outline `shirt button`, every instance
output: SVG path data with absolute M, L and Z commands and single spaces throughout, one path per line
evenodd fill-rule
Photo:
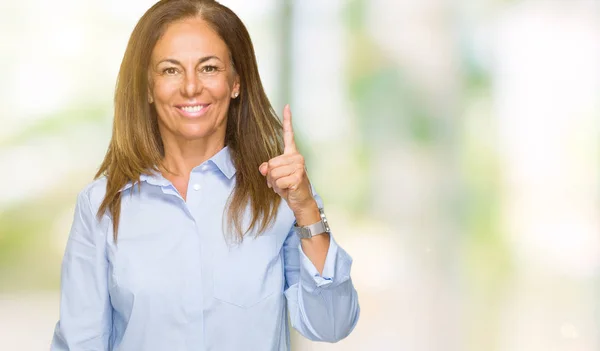
M 202 171 L 207 171 L 209 167 L 207 164 L 204 164 L 201 168 Z
M 200 190 L 201 187 L 200 184 L 194 184 L 193 187 L 194 190 L 196 191 Z

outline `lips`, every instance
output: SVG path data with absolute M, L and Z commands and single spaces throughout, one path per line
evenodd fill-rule
M 184 105 L 176 105 L 177 110 L 179 110 L 182 115 L 189 118 L 193 118 L 202 116 L 207 110 L 210 106 L 210 104 L 186 104 Z

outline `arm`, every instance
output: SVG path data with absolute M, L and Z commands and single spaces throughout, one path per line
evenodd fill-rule
M 351 258 L 335 241 L 332 236 L 327 236 L 326 248 L 319 243 L 315 244 L 313 257 L 309 258 L 304 248 L 311 245 L 300 244 L 300 240 L 292 229 L 288 234 L 283 246 L 284 256 L 286 287 L 285 293 L 290 313 L 292 326 L 307 338 L 316 341 L 336 342 L 346 337 L 355 328 L 360 312 L 357 293 L 350 278 Z M 314 195 L 318 205 L 322 206 L 321 197 Z M 314 263 L 322 262 L 322 269 L 318 270 Z M 323 257 L 318 253 L 325 249 Z
M 319 275 L 322 274 L 330 244 L 331 239 L 329 233 L 323 233 L 319 235 L 316 235 L 310 238 L 305 238 L 301 239 L 301 248 L 306 257 L 311 261 L 317 270 Z M 319 210 L 319 206 L 315 200 L 308 202 L 310 204 L 294 215 L 298 226 L 306 226 L 321 221 Z
M 286 284 L 285 293 L 293 327 L 310 340 L 336 342 L 347 336 L 356 325 L 360 312 L 357 294 L 350 278 L 351 257 L 341 248 L 336 243 L 330 235 L 322 234 L 310 239 L 303 239 L 302 244 L 291 227 L 283 246 Z M 309 225 L 321 219 L 317 209 L 323 205 L 318 195 L 313 196 L 313 192 L 307 175 L 303 156 L 297 150 L 294 139 L 290 107 L 286 105 L 283 115 L 283 127 L 284 153 L 261 164 L 259 168 L 260 173 L 266 177 L 267 185 L 284 199 L 293 213 L 299 225 Z
M 82 350 L 91 351 L 108 350 L 109 339 L 112 326 L 112 309 L 109 298 L 107 281 L 108 263 L 105 252 L 105 238 L 106 230 L 102 230 L 90 203 L 88 193 L 84 190 L 79 194 L 76 206 L 74 219 L 67 244 L 62 264 L 61 281 L 60 320 L 56 325 L 51 346 L 52 351 Z

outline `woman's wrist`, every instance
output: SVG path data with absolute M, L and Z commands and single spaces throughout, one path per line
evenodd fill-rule
M 294 210 L 294 215 L 298 226 L 305 226 L 313 224 L 319 222 L 321 219 L 317 202 L 313 199 L 309 202 L 307 204 L 302 206 L 298 209 Z

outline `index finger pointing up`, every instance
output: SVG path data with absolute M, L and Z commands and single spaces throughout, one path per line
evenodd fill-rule
M 297 151 L 295 143 L 293 130 L 292 123 L 292 119 L 291 110 L 289 104 L 284 107 L 283 118 L 283 128 L 284 150 L 284 154 L 292 153 Z

